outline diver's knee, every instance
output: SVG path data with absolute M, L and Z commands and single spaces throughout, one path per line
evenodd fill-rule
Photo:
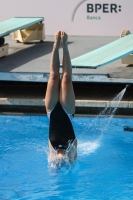
M 71 75 L 68 73 L 66 72 L 63 74 L 62 81 L 64 84 L 68 84 L 72 82 Z
M 50 71 L 50 76 L 49 80 L 52 81 L 59 81 L 59 73 L 52 71 L 51 73 Z

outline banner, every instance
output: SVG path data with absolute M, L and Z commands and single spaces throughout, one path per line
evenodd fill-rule
M 132 12 L 133 5 L 133 1 L 131 0 L 126 1 L 118 0 L 86 0 L 32 0 L 22 1 L 18 0 L 1 0 L 2 8 L 0 14 L 0 22 L 10 18 L 15 17 L 44 17 L 45 19 L 44 24 L 45 22 L 45 31 L 46 35 L 53 35 L 56 31 L 60 30 L 64 30 L 70 35 L 83 35 L 104 36 L 119 36 L 123 28 L 126 28 L 133 32 L 133 27 L 131 21 L 133 17 L 133 10 Z

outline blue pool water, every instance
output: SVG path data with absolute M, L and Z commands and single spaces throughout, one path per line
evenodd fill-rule
M 73 166 L 56 170 L 48 165 L 48 147 L 47 143 L 48 139 L 48 120 L 46 116 L 0 116 L 0 200 L 11 200 L 15 199 L 26 200 L 61 200 L 59 199 L 68 200 L 125 200 L 129 200 L 133 199 L 133 132 L 127 132 L 122 130 L 125 125 L 133 126 L 133 118 L 113 118 L 110 122 L 107 118 L 75 117 L 74 122 L 74 127 L 78 142 L 78 156 L 77 160 Z

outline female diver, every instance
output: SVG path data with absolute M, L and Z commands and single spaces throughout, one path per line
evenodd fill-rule
M 50 76 L 48 81 L 45 99 L 45 104 L 48 117 L 50 121 L 49 126 L 49 146 L 50 150 L 49 161 L 50 162 L 54 161 L 58 167 L 65 164 L 66 160 L 73 163 L 77 156 L 77 142 L 72 124 L 72 120 L 74 116 L 75 110 L 75 97 L 72 82 L 72 69 L 69 52 L 67 44 L 68 37 L 66 33 L 62 31 L 55 32 L 54 42 L 51 59 L 50 64 Z M 63 49 L 63 53 L 62 74 L 60 79 L 59 68 L 60 70 L 59 49 L 61 43 Z

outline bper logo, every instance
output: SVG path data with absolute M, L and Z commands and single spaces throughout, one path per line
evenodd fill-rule
M 87 12 L 90 13 L 94 13 L 92 12 L 98 13 L 99 10 L 102 10 L 103 13 L 111 13 L 115 12 L 116 13 L 121 11 L 121 6 L 116 4 L 87 4 Z
M 113 4 L 105 4 L 107 3 L 101 4 L 95 4 L 89 3 L 91 4 L 87 4 L 87 13 L 98 13 L 100 10 L 104 13 L 116 13 L 121 12 L 121 5 Z M 82 0 L 75 8 L 72 15 L 72 21 L 74 21 L 74 18 L 77 11 L 80 6 L 87 1 L 89 0 Z M 87 17 L 88 19 L 88 16 Z

